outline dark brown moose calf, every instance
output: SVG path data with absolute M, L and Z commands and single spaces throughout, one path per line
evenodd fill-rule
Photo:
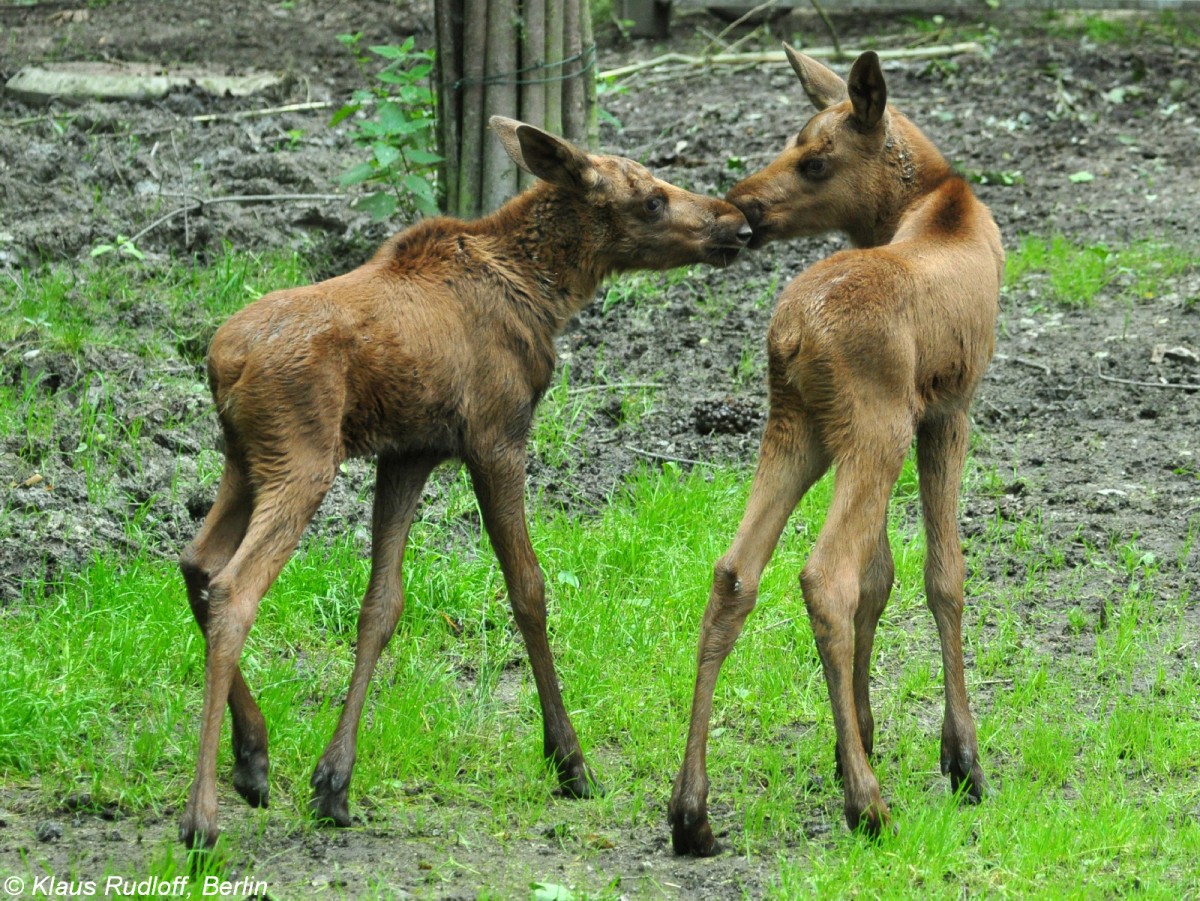
M 196 774 L 179 830 L 184 843 L 212 845 L 217 838 L 216 761 L 224 708 L 231 707 L 235 789 L 254 807 L 268 802 L 268 759 L 265 721 L 239 670 L 239 656 L 261 599 L 288 559 L 346 457 L 375 455 L 378 467 L 373 515 L 371 576 L 359 617 L 355 666 L 340 722 L 311 779 L 314 815 L 342 826 L 349 823 L 347 794 L 356 755 L 357 732 L 369 679 L 403 609 L 401 558 L 422 487 L 435 464 L 450 458 L 465 460 L 531 661 L 544 719 L 544 753 L 567 795 L 586 798 L 596 788 L 561 698 L 546 632 L 543 576 L 529 540 L 524 511 L 526 444 L 534 407 L 550 383 L 556 360 L 553 340 L 609 273 L 704 263 L 727 265 L 752 236 L 744 216 L 727 202 L 693 195 L 657 179 L 635 161 L 587 153 L 532 126 L 495 116 L 490 123 L 512 160 L 542 180 L 486 218 L 470 222 L 435 217 L 394 236 L 364 266 L 319 284 L 268 294 L 231 317 L 216 333 L 207 358 L 208 375 L 225 441 L 225 466 L 214 506 L 180 560 L 191 608 L 206 638 L 205 688 Z
M 995 320 L 1004 259 L 997 227 L 988 211 L 917 127 L 886 102 L 886 87 L 876 54 L 868 52 L 857 58 L 847 83 L 822 64 L 785 48 L 804 90 L 818 111 L 772 164 L 737 184 L 726 197 L 745 213 L 755 233 L 751 245 L 834 230 L 846 233 L 855 246 L 811 266 L 782 291 L 768 334 L 769 412 L 748 505 L 730 550 L 718 561 L 699 642 L 698 669 L 685 757 L 668 809 L 674 849 L 680 854 L 711 855 L 717 847 L 707 816 L 706 744 L 716 676 L 756 601 L 759 579 L 796 504 L 830 465 L 836 470 L 832 505 L 800 580 L 831 699 L 837 739 L 835 761 L 845 789 L 845 816 L 850 828 L 876 833 L 890 821 L 870 764 L 874 727 L 869 696 L 869 670 L 875 631 L 893 582 L 894 568 L 886 530 L 886 505 L 914 436 L 927 543 L 925 592 L 940 634 L 946 696 L 940 764 L 965 799 L 978 802 L 985 786 L 964 681 L 961 633 L 964 571 L 956 509 L 968 436 L 968 409 L 993 352 Z

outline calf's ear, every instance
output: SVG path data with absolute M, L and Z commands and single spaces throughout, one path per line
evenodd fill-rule
M 508 154 L 518 166 L 533 175 L 558 186 L 577 191 L 587 191 L 598 183 L 599 175 L 587 154 L 573 144 L 534 126 L 500 116 L 492 116 L 489 123 Z

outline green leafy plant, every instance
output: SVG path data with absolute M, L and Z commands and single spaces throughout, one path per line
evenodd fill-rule
M 111 253 L 116 253 L 142 261 L 146 256 L 136 245 L 133 239 L 127 236 L 118 234 L 112 243 L 102 243 L 95 246 L 90 252 L 90 256 L 96 257 Z
M 386 63 L 374 76 L 375 86 L 353 92 L 351 101 L 336 112 L 331 121 L 331 128 L 353 117 L 354 142 L 370 151 L 370 157 L 343 173 L 339 182 L 344 186 L 366 184 L 377 189 L 357 200 L 354 206 L 381 222 L 399 211 L 431 215 L 438 212 L 436 165 L 442 159 L 434 150 L 436 133 L 435 96 L 430 80 L 434 57 L 433 50 L 417 50 L 411 37 L 399 45 L 375 45 L 367 49 Z M 359 50 L 360 34 L 339 34 L 338 39 L 355 52 L 361 68 L 366 69 L 373 58 Z M 368 108 L 372 114 L 361 118 L 356 115 Z

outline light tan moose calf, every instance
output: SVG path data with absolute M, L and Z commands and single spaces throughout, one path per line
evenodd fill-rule
M 835 470 L 833 501 L 800 580 L 831 700 L 836 734 L 836 766 L 844 784 L 844 813 L 849 826 L 877 834 L 890 817 L 870 764 L 874 727 L 869 695 L 869 668 L 877 623 L 888 599 L 895 571 L 885 528 L 888 499 L 914 437 L 927 544 L 925 588 L 941 641 L 946 696 L 940 767 L 968 801 L 979 801 L 985 784 L 964 682 L 961 636 L 964 566 L 957 526 L 957 503 L 968 438 L 968 409 L 991 357 L 1004 258 L 997 227 L 988 211 L 919 129 L 888 103 L 878 56 L 868 51 L 853 64 L 848 83 L 816 61 L 784 48 L 805 92 L 818 111 L 775 161 L 733 187 L 726 198 L 745 213 L 754 233 L 751 245 L 834 230 L 847 234 L 854 246 L 811 266 L 782 290 L 768 335 L 769 413 L 747 509 L 729 551 L 718 562 L 699 641 L 698 666 L 686 752 L 668 809 L 674 850 L 679 854 L 710 855 L 718 849 L 707 815 L 706 744 L 716 676 L 756 601 L 759 579 L 796 504 L 831 465 Z

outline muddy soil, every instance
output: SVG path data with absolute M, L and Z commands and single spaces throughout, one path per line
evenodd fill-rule
M 155 103 L 85 103 L 64 121 L 0 94 L 0 278 L 47 263 L 71 266 L 87 278 L 89 249 L 120 234 L 131 236 L 191 197 L 336 193 L 336 177 L 358 158 L 345 133 L 328 127 L 331 109 L 197 122 L 195 116 L 317 100 L 340 102 L 364 80 L 336 33 L 363 31 L 367 43 L 432 42 L 430 4 L 373 2 L 249 2 L 212 8 L 121 0 L 77 10 L 69 2 L 0 7 L 0 79 L 33 61 L 110 59 L 284 72 L 288 83 L 273 96 L 236 101 L 183 90 Z M 1035 281 L 1005 292 L 997 352 L 976 406 L 975 462 L 1003 488 L 966 496 L 962 515 L 967 539 L 997 520 L 1005 529 L 1036 516 L 1069 562 L 1038 614 L 1060 624 L 1080 602 L 1098 611 L 1114 595 L 1118 548 L 1130 543 L 1166 562 L 1191 554 L 1191 567 L 1163 566 L 1159 584 L 1163 599 L 1184 598 L 1193 636 L 1200 633 L 1197 550 L 1184 539 L 1200 527 L 1200 390 L 1200 363 L 1184 354 L 1157 359 L 1157 345 L 1200 351 L 1200 267 L 1193 263 L 1153 296 L 1129 296 L 1135 273 L 1121 273 L 1093 307 L 1072 310 L 1052 302 L 1048 283 Z M 1077 243 L 1120 245 L 1146 237 L 1200 247 L 1200 53 L 1149 30 L 1134 44 L 1101 45 L 1005 14 L 986 23 L 985 51 L 941 62 L 888 62 L 890 98 L 916 120 L 962 170 L 981 177 L 977 190 L 992 209 L 1010 249 L 1026 234 L 1064 234 Z M 658 384 L 652 410 L 630 420 L 617 397 L 594 417 L 571 461 L 531 462 L 531 491 L 582 516 L 645 460 L 716 461 L 751 468 L 765 410 L 763 344 L 774 288 L 844 242 L 832 237 L 770 246 L 723 270 L 663 281 L 661 294 L 637 304 L 614 296 L 582 313 L 560 344 L 572 385 L 594 385 L 599 371 L 615 382 Z M 74 357 L 44 353 L 19 340 L 0 349 L 0 377 L 15 383 L 40 372 L 47 390 L 77 390 L 97 370 L 114 407 L 146 418 L 139 467 L 115 468 L 111 504 L 89 504 L 85 477 L 72 469 L 70 434 L 40 467 L 38 484 L 19 440 L 0 448 L 0 494 L 14 527 L 0 543 L 0 603 L 16 603 L 28 582 L 54 583 L 100 550 L 123 547 L 132 505 L 142 505 L 151 545 L 169 557 L 192 535 L 211 498 L 200 482 L 195 455 L 217 439 L 203 390 L 166 398 L 156 372 L 129 352 L 96 348 Z M 719 192 L 772 157 L 810 112 L 788 67 L 776 65 L 669 74 L 647 72 L 604 101 L 603 147 L 642 159 L 666 178 L 701 192 Z M 770 859 L 675 860 L 663 830 L 623 834 L 603 855 L 583 856 L 553 839 L 489 853 L 487 841 L 455 854 L 462 867 L 434 890 L 438 897 L 473 897 L 496 874 L 529 869 L 600 892 L 617 875 L 626 894 L 658 891 L 699 898 L 754 896 L 769 883 Z M 152 266 L 173 256 L 210 259 L 224 248 L 300 247 L 326 276 L 358 264 L 397 223 L 375 225 L 338 199 L 209 205 L 146 232 L 137 242 Z M 299 832 L 277 818 L 244 852 L 283 898 L 330 886 L 352 896 L 381 874 L 390 885 L 422 895 L 435 842 L 384 818 L 351 833 Z M 116 821 L 52 805 L 35 794 L 0 801 L 0 867 L 24 871 L 23 856 L 59 873 L 132 872 L 176 822 L 175 812 Z M 602 39 L 601 69 L 675 49 L 696 52 L 723 23 L 700 15 L 679 21 L 668 45 Z M 872 16 L 870 23 L 835 18 L 843 43 L 894 46 L 937 39 L 900 17 Z M 365 466 L 329 497 L 316 528 L 361 527 L 365 511 L 350 502 L 370 475 Z M 748 45 L 774 49 L 779 36 L 813 45 L 828 43 L 819 19 L 792 13 Z M 998 593 L 1020 575 L 998 557 L 976 562 Z M 140 328 L 163 328 L 163 312 L 149 299 L 122 312 Z M 181 340 L 178 358 L 160 365 L 196 371 L 200 352 Z M 1047 632 L 1047 653 L 1072 653 L 1056 627 Z M 1114 567 L 1083 565 L 1091 552 Z M 1195 666 L 1181 655 L 1169 667 Z

